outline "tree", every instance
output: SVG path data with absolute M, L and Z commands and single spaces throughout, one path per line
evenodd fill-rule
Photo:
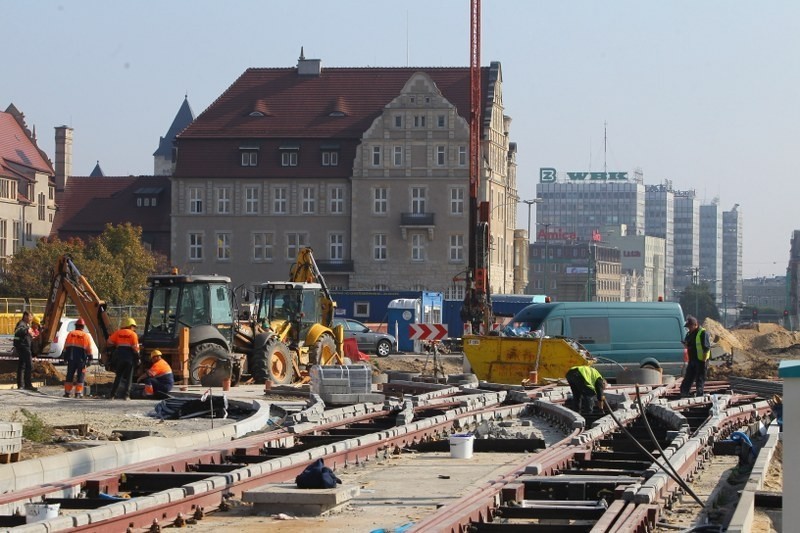
M 65 254 L 69 254 L 79 263 L 83 261 L 85 246 L 81 239 L 74 239 L 67 241 L 62 241 L 56 237 L 39 240 L 34 248 L 21 248 L 13 257 L 0 277 L 0 294 L 4 297 L 46 298 L 51 282 L 54 267 L 59 257 Z
M 141 239 L 142 229 L 128 223 L 117 226 L 108 224 L 102 234 L 91 240 L 87 246 L 79 239 L 64 241 L 55 238 L 41 239 L 34 248 L 23 248 L 16 253 L 0 278 L 0 294 L 7 297 L 46 298 L 51 283 L 54 266 L 62 255 L 69 254 L 80 271 L 90 282 L 96 293 L 110 304 L 144 304 L 147 295 L 140 289 L 146 285 L 146 277 L 153 273 L 160 262 L 157 257 L 143 246 Z
M 84 275 L 91 280 L 98 294 L 104 294 L 104 298 L 111 304 L 143 304 L 146 299 L 146 293 L 140 289 L 146 285 L 147 276 L 153 273 L 157 265 L 156 257 L 142 245 L 142 228 L 126 223 L 118 226 L 107 224 L 103 233 L 91 242 L 86 254 L 89 261 L 85 267 Z M 101 286 L 105 292 L 100 292 Z
M 701 325 L 707 317 L 719 322 L 720 316 L 713 294 L 711 293 L 707 283 L 701 283 L 700 285 L 690 284 L 682 292 L 680 298 L 680 303 L 685 315 L 695 315 Z

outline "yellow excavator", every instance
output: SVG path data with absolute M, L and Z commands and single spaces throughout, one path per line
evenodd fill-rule
M 333 327 L 335 303 L 315 260 L 311 248 L 303 248 L 290 270 L 289 280 L 284 282 L 265 282 L 260 287 L 255 313 L 246 331 L 241 331 L 243 337 L 252 339 L 252 350 L 249 362 L 250 373 L 256 382 L 271 381 L 277 385 L 306 380 L 308 368 L 313 365 L 346 364 L 343 354 L 343 332 L 341 326 Z

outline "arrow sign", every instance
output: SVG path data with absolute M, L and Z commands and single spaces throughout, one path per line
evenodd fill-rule
M 415 340 L 434 341 L 439 340 L 447 336 L 448 332 L 447 326 L 443 324 L 430 324 L 422 323 L 420 324 L 409 324 L 409 340 Z

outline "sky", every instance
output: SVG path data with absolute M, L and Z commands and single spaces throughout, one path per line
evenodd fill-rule
M 797 215 L 800 186 L 790 163 L 800 140 L 800 3 L 795 0 L 672 0 L 668 2 L 556 0 L 482 0 L 481 63 L 501 62 L 505 113 L 512 118 L 510 137 L 518 146 L 517 188 L 522 199 L 533 199 L 541 166 L 566 171 L 643 171 L 645 185 L 671 180 L 674 190 L 694 190 L 704 204 L 718 198 L 723 211 L 739 204 L 744 226 L 743 277 L 785 275 L 792 232 L 800 227 Z M 302 45 L 306 58 L 320 58 L 324 67 L 469 66 L 469 0 L 280 0 L 172 0 L 168 2 L 151 0 L 0 0 L 4 21 L 5 50 L 0 85 L 0 108 L 12 103 L 25 114 L 28 127 L 35 126 L 40 147 L 54 159 L 54 128 L 63 124 L 74 128 L 73 175 L 89 175 L 98 160 L 106 176 L 153 174 L 153 154 L 186 96 L 198 116 L 249 67 L 294 67 Z M 527 209 L 522 205 L 517 223 L 521 229 L 527 226 Z

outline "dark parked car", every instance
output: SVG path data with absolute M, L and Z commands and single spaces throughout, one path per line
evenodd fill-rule
M 366 353 L 374 353 L 381 357 L 386 357 L 395 350 L 396 344 L 396 338 L 392 335 L 373 331 L 364 324 L 356 320 L 344 318 L 334 318 L 334 326 L 343 325 L 345 339 L 352 338 L 356 339 L 359 350 Z

